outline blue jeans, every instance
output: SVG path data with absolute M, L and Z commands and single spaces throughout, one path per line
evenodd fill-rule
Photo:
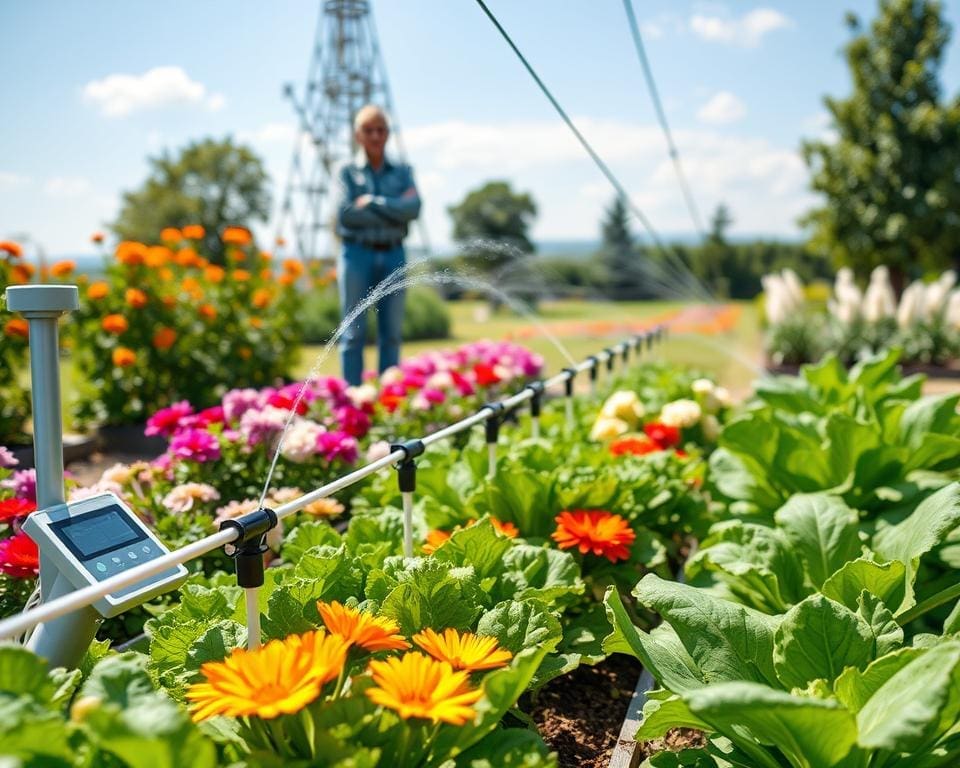
M 376 251 L 356 243 L 344 243 L 338 271 L 341 316 L 345 318 L 387 276 L 405 263 L 405 253 L 402 245 L 387 251 Z M 377 319 L 377 335 L 380 373 L 399 362 L 401 335 L 404 307 L 404 290 L 399 290 L 383 297 L 375 304 Z M 340 351 L 343 376 L 350 385 L 362 384 L 363 364 L 363 353 L 366 325 L 366 309 L 345 330 L 340 341 Z

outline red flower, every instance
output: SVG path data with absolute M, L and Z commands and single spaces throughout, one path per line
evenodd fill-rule
M 648 437 L 627 436 L 615 440 L 610 444 L 609 449 L 612 456 L 630 455 L 644 455 L 662 450 L 661 446 Z
M 652 422 L 644 425 L 644 433 L 662 448 L 672 447 L 678 445 L 680 441 L 680 429 L 674 426 L 670 426 L 657 422 Z
M 559 526 L 552 536 L 562 550 L 577 547 L 582 554 L 592 553 L 597 556 L 604 556 L 613 563 L 630 557 L 630 547 L 635 539 L 635 534 L 623 517 L 603 510 L 574 510 L 563 512 L 555 518 Z
M 22 531 L 0 542 L 0 572 L 16 578 L 33 578 L 37 575 L 39 568 L 39 554 L 37 545 Z
M 501 378 L 497 374 L 493 365 L 485 363 L 476 363 L 473 368 L 474 375 L 479 386 L 485 387 L 494 385 L 500 382 Z
M 288 410 L 292 410 L 296 397 L 283 391 L 279 391 L 272 394 L 268 400 L 269 405 L 278 408 Z M 308 405 L 303 397 L 297 405 L 296 412 L 299 415 L 305 415 L 308 409 Z
M 9 498 L 0 500 L 0 522 L 6 523 L 26 516 L 30 513 L 36 510 L 36 503 L 32 501 L 18 498 Z

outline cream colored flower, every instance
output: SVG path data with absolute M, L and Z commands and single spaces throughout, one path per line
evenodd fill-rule
M 390 445 L 387 441 L 381 440 L 373 443 L 369 446 L 366 455 L 366 459 L 368 463 L 376 461 L 386 456 L 390 453 Z
M 371 384 L 364 384 L 359 386 L 352 386 L 347 388 L 346 393 L 356 407 L 361 407 L 365 405 L 374 403 L 377 397 L 377 389 Z
M 700 420 L 702 413 L 700 405 L 695 401 L 688 399 L 680 399 L 663 405 L 659 419 L 663 424 L 680 428 L 689 427 L 694 425 Z
M 312 502 L 306 505 L 302 511 L 307 514 L 317 517 L 321 517 L 330 518 L 338 516 L 343 513 L 345 509 L 344 505 L 332 498 L 326 497 Z
M 711 442 L 715 442 L 719 436 L 721 427 L 717 417 L 711 414 L 706 414 L 701 421 L 701 426 L 703 433 L 705 439 Z
M 210 485 L 198 483 L 186 483 L 174 487 L 163 499 L 163 503 L 171 512 L 181 513 L 191 510 L 197 501 L 204 502 L 219 500 L 220 495 L 218 491 Z
M 117 463 L 103 472 L 101 476 L 101 482 L 114 483 L 118 485 L 123 485 L 127 483 L 133 475 L 134 467 L 130 465 L 126 465 L 121 463 Z
M 714 384 L 710 379 L 701 378 L 692 382 L 691 389 L 694 394 L 701 395 L 707 395 L 713 392 L 715 388 Z
M 645 408 L 636 393 L 632 391 L 617 391 L 608 397 L 603 406 L 600 413 L 600 418 L 612 418 L 622 420 L 631 428 L 635 428 L 645 414 Z
M 594 441 L 606 442 L 629 431 L 630 427 L 625 421 L 615 418 L 606 418 L 602 417 L 597 420 L 592 429 L 590 435 L 590 439 Z

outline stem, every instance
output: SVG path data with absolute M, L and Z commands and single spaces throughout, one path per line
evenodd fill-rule
M 955 598 L 960 597 L 960 581 L 929 597 L 898 616 L 896 620 L 899 625 L 903 626 L 939 606 Z

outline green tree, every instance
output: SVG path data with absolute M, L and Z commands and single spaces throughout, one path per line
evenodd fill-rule
M 643 254 L 638 251 L 629 226 L 629 213 L 624 199 L 619 194 L 605 211 L 601 226 L 602 243 L 599 255 L 604 268 L 606 279 L 605 284 L 607 295 L 613 300 L 627 300 L 648 297 L 645 293 L 645 283 L 642 265 Z
M 960 251 L 960 98 L 942 103 L 938 76 L 950 30 L 942 18 L 942 4 L 936 0 L 880 0 L 879 15 L 868 31 L 862 31 L 857 17 L 848 16 L 848 22 L 856 34 L 845 49 L 853 80 L 853 93 L 846 99 L 824 99 L 831 116 L 836 139 L 804 142 L 803 153 L 812 171 L 812 188 L 826 197 L 825 205 L 808 213 L 804 220 L 812 229 L 812 247 L 840 264 L 849 265 L 861 276 L 878 264 L 887 264 L 898 291 L 913 268 L 946 268 Z
M 150 158 L 150 175 L 139 189 L 124 194 L 122 208 L 112 229 L 122 239 L 156 242 L 162 228 L 198 224 L 204 225 L 207 235 L 206 248 L 219 263 L 223 263 L 223 246 L 219 237 L 226 226 L 248 226 L 255 220 L 266 221 L 269 215 L 271 202 L 267 187 L 268 177 L 259 157 L 248 147 L 236 144 L 228 137 L 220 141 L 210 138 L 187 145 L 174 157 L 165 151 L 161 156 Z
M 472 268 L 485 273 L 494 273 L 527 254 L 532 253 L 535 249 L 529 237 L 529 229 L 537 212 L 536 204 L 528 193 L 515 193 L 507 181 L 492 181 L 468 193 L 458 205 L 449 207 L 448 212 L 453 221 L 453 239 L 460 245 L 463 258 Z

